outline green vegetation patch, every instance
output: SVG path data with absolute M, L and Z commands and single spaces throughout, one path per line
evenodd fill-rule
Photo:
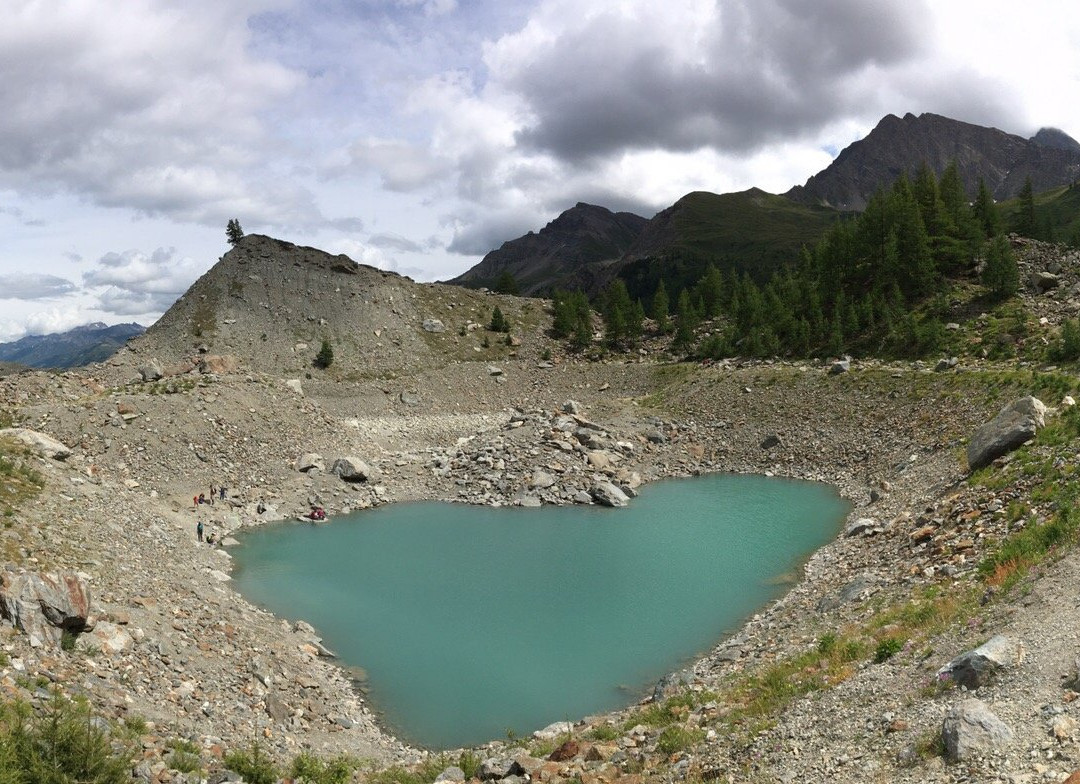
M 51 698 L 41 707 L 35 708 L 25 701 L 0 702 L 0 781 L 4 784 L 36 784 L 43 782 L 90 784 L 125 784 L 130 783 L 135 747 L 121 738 L 119 733 L 109 732 L 93 717 L 88 703 L 84 699 L 70 700 L 55 691 Z
M 0 440 L 0 517 L 0 525 L 7 527 L 13 524 L 14 515 L 22 506 L 34 498 L 44 488 L 44 479 L 40 472 L 30 466 L 27 461 L 28 454 L 22 446 L 13 440 Z M 11 558 L 14 554 L 5 552 L 5 557 Z

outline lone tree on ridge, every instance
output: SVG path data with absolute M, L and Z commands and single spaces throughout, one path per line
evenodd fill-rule
M 240 242 L 245 235 L 237 218 L 233 218 L 228 221 L 226 231 L 227 239 L 230 244 L 234 246 Z

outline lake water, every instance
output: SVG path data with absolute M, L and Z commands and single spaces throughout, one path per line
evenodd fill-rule
M 691 662 L 785 589 L 809 554 L 835 536 L 848 507 L 831 486 L 753 476 L 716 475 L 650 484 L 624 509 L 589 507 L 495 508 L 439 503 L 393 505 L 336 518 L 328 524 L 282 523 L 250 531 L 235 550 L 235 586 L 249 599 L 283 617 L 309 621 L 345 664 L 361 666 L 369 673 L 370 703 L 401 738 L 432 748 L 470 745 L 620 707 L 640 699 L 660 677 Z

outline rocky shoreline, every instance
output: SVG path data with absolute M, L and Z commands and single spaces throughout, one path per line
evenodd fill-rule
M 195 519 L 226 537 L 242 525 L 258 524 L 257 502 L 271 506 L 263 518 L 293 515 L 317 498 L 332 514 L 395 501 L 429 499 L 491 504 L 595 502 L 594 487 L 603 481 L 631 494 L 644 481 L 716 471 L 760 473 L 829 482 L 855 505 L 851 520 L 870 519 L 856 535 L 840 537 L 809 559 L 802 582 L 682 675 L 696 689 L 710 689 L 734 673 L 810 645 L 821 631 L 862 610 L 866 597 L 901 590 L 944 574 L 961 579 L 975 561 L 945 549 L 936 554 L 910 536 L 955 510 L 956 500 L 938 509 L 963 476 L 957 450 L 972 428 L 987 417 L 986 406 L 958 406 L 953 398 L 956 377 L 916 369 L 867 365 L 835 378 L 824 367 L 805 364 L 688 366 L 564 364 L 546 369 L 521 360 L 496 375 L 479 363 L 449 367 L 440 381 L 450 388 L 467 376 L 473 409 L 412 413 L 392 391 L 360 387 L 350 396 L 299 395 L 280 381 L 236 374 L 205 379 L 176 394 L 147 394 L 142 384 L 106 387 L 107 380 L 72 372 L 4 386 L 23 420 L 73 446 L 74 454 L 63 462 L 41 459 L 50 489 L 17 520 L 27 565 L 76 570 L 90 583 L 98 625 L 81 647 L 95 646 L 94 656 L 32 648 L 9 627 L 0 639 L 11 660 L 0 672 L 0 683 L 15 694 L 19 680 L 38 675 L 89 695 L 109 716 L 141 715 L 150 720 L 156 742 L 146 742 L 148 771 L 161 780 L 160 746 L 171 737 L 191 738 L 209 756 L 256 737 L 278 756 L 309 748 L 323 754 L 348 753 L 386 763 L 416 760 L 421 754 L 386 735 L 306 623 L 281 621 L 247 603 L 228 588 L 228 552 L 195 542 Z M 349 482 L 326 470 L 297 471 L 298 460 L 314 446 L 326 456 L 363 455 L 372 479 Z M 192 476 L 227 485 L 229 500 L 224 506 L 192 507 Z M 385 412 L 350 418 L 350 400 L 389 399 Z M 718 746 L 700 754 L 725 769 L 733 763 Z M 947 417 L 937 408 L 949 397 Z

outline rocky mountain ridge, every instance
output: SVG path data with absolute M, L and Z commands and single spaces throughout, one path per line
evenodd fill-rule
M 955 160 L 966 189 L 973 197 L 981 177 L 998 201 L 1016 196 L 1029 176 L 1036 192 L 1072 183 L 1080 178 L 1080 144 L 1060 130 L 1045 127 L 1030 139 L 929 113 L 916 116 L 909 113 L 902 118 L 887 114 L 866 137 L 847 146 L 828 167 L 780 196 L 754 189 L 734 194 L 691 193 L 649 219 L 581 204 L 565 212 L 538 233 L 508 241 L 450 283 L 472 286 L 493 286 L 503 271 L 515 276 L 524 293 L 550 292 L 556 288 L 581 288 L 591 295 L 599 293 L 616 274 L 630 281 L 655 280 L 686 259 L 691 271 L 675 270 L 673 279 L 688 277 L 691 284 L 710 261 L 725 270 L 760 274 L 795 258 L 802 244 L 816 241 L 830 221 L 846 211 L 861 211 L 876 188 L 889 186 L 902 173 L 914 174 L 924 162 L 938 175 Z
M 136 323 L 121 324 L 109 326 L 100 322 L 75 327 L 65 332 L 40 335 L 29 335 L 12 342 L 0 343 L 0 362 L 8 362 L 34 368 L 69 368 L 106 360 L 129 339 L 143 333 L 146 328 Z
M 827 168 L 809 178 L 805 184 L 791 189 L 784 195 L 798 202 L 827 205 L 842 210 L 861 210 L 877 187 L 887 187 L 902 173 L 912 174 L 924 163 L 939 176 L 950 161 L 955 161 L 968 194 L 974 197 L 979 179 L 983 179 L 994 197 L 999 200 L 1015 197 L 1030 177 L 1035 192 L 1074 182 L 1080 175 L 1080 144 L 1059 130 L 1044 128 L 1031 139 L 929 113 L 916 116 L 908 112 L 903 118 L 889 114 L 864 138 L 846 147 Z
M 556 288 L 594 290 L 608 264 L 621 258 L 634 244 L 648 222 L 645 218 L 626 212 L 612 212 L 605 208 L 580 202 L 572 208 L 565 211 L 537 232 L 505 242 L 500 248 L 489 252 L 477 265 L 448 282 L 462 285 L 495 287 L 501 274 L 508 273 L 513 276 L 522 294 L 527 295 L 552 292 Z

